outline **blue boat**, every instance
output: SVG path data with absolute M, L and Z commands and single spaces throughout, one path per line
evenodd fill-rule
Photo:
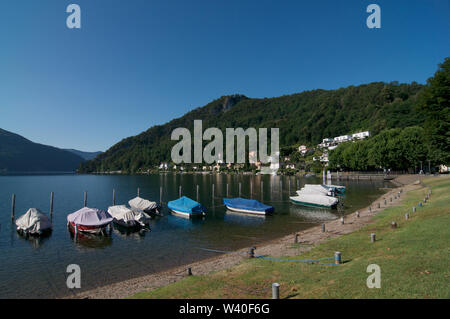
M 265 205 L 256 200 L 252 200 L 241 198 L 224 198 L 223 201 L 225 205 L 229 210 L 243 213 L 263 215 L 269 214 L 274 211 L 274 207 L 272 206 Z
M 182 196 L 182 197 L 176 200 L 170 201 L 168 203 L 168 207 L 173 213 L 181 216 L 186 217 L 200 216 L 204 214 L 206 210 L 203 205 L 185 196 Z

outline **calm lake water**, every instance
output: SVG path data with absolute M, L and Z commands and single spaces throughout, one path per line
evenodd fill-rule
M 51 298 L 64 296 L 73 293 L 66 285 L 66 267 L 70 264 L 78 264 L 81 268 L 82 291 L 107 284 L 167 269 L 217 255 L 198 248 L 206 248 L 222 250 L 233 250 L 253 245 L 313 226 L 322 221 L 336 218 L 366 206 L 384 192 L 382 188 L 390 187 L 390 183 L 369 181 L 343 181 L 339 184 L 347 186 L 347 193 L 344 199 L 344 207 L 338 210 L 309 209 L 289 204 L 289 179 L 293 196 L 298 185 L 309 183 L 321 183 L 321 179 L 272 176 L 163 174 L 144 176 L 44 175 L 34 176 L 0 176 L 0 298 Z M 135 197 L 138 187 L 143 198 L 159 201 L 160 186 L 163 186 L 163 202 L 176 199 L 181 185 L 183 195 L 196 199 L 196 184 L 200 187 L 200 201 L 207 209 L 207 216 L 202 219 L 189 220 L 171 215 L 165 208 L 164 216 L 153 220 L 150 225 L 152 231 L 124 234 L 113 228 L 110 236 L 74 240 L 68 233 L 66 215 L 83 207 L 83 192 L 88 191 L 88 207 L 107 209 L 112 203 L 112 189 L 116 190 L 116 204 L 127 204 L 128 200 Z M 16 193 L 16 218 L 33 206 L 48 214 L 51 191 L 55 193 L 53 220 L 54 228 L 52 234 L 46 239 L 28 239 L 18 235 L 11 221 L 11 195 Z M 263 202 L 275 206 L 274 216 L 258 217 L 226 212 L 221 199 L 226 196 L 226 185 L 229 184 L 230 197 L 238 197 L 240 182 L 242 186 L 242 197 L 261 200 L 261 181 L 263 185 Z M 212 184 L 215 184 L 215 198 L 212 200 Z M 254 193 L 250 196 L 250 184 Z

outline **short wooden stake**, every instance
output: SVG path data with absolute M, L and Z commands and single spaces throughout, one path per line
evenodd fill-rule
M 416 207 L 413 207 L 412 210 L 413 213 L 417 212 L 416 211 Z
M 251 247 L 248 252 L 248 258 L 254 258 L 254 250 L 257 248 L 255 247 Z
M 387 201 L 385 197 L 384 202 L 385 207 L 387 205 Z
M 341 217 L 340 221 L 341 219 L 341 224 L 344 225 L 344 217 Z
M 272 286 L 272 299 L 279 299 L 279 290 L 280 284 L 278 283 L 273 283 Z
M 294 244 L 295 242 L 297 245 L 298 242 L 299 234 L 295 234 Z
M 392 229 L 396 229 L 397 227 L 397 223 L 394 221 L 391 222 L 391 227 Z
M 325 224 L 322 224 L 322 232 L 325 232 L 326 228 L 325 230 Z
M 334 254 L 335 260 L 335 264 L 340 264 L 342 263 L 341 254 L 340 252 L 335 252 L 335 256 Z
M 409 215 L 407 212 L 405 215 L 405 219 L 408 220 L 409 219 Z
M 371 236 L 371 241 L 372 243 L 376 241 L 376 237 L 375 233 L 371 233 L 370 238 Z
M 191 267 L 188 267 L 187 270 L 187 274 L 188 276 L 192 276 L 192 272 Z
M 360 217 L 360 212 L 358 210 L 356 213 L 356 217 L 360 218 L 358 217 Z

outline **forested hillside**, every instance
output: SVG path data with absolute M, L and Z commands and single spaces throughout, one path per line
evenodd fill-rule
M 373 136 L 385 129 L 423 125 L 423 117 L 417 116 L 415 109 L 419 92 L 423 89 L 423 85 L 415 83 L 407 84 L 375 82 L 368 84 L 332 90 L 315 90 L 273 98 L 248 98 L 242 95 L 224 96 L 202 107 L 196 109 L 166 124 L 155 126 L 136 136 L 124 139 L 93 160 L 83 163 L 80 168 L 82 172 L 113 171 L 120 170 L 131 173 L 141 169 L 152 168 L 161 162 L 170 160 L 171 147 L 177 142 L 170 140 L 171 132 L 178 127 L 186 127 L 192 131 L 194 119 L 203 119 L 203 129 L 210 127 L 217 127 L 223 130 L 228 127 L 232 128 L 265 127 L 269 128 L 276 127 L 280 128 L 280 147 L 302 144 L 313 145 L 321 142 L 322 138 L 331 137 L 363 130 L 370 130 Z

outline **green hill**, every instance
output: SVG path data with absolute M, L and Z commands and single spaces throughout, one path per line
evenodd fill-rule
M 320 143 L 322 139 L 363 130 L 370 130 L 372 134 L 376 134 L 382 130 L 390 128 L 401 128 L 423 124 L 423 119 L 414 112 L 418 93 L 424 86 L 414 82 L 409 84 L 375 82 L 368 84 L 332 90 L 316 90 L 272 98 L 249 98 L 241 95 L 225 96 L 211 102 L 163 125 L 154 126 L 137 136 L 126 138 L 92 160 L 84 163 L 80 167 L 82 172 L 111 171 L 120 170 L 131 173 L 143 169 L 151 168 L 163 161 L 170 160 L 171 147 L 177 142 L 170 140 L 171 132 L 178 127 L 186 127 L 192 131 L 194 119 L 203 119 L 203 129 L 210 127 L 221 128 L 224 133 L 225 128 L 272 127 L 280 127 L 280 147 L 302 144 L 313 145 Z
M 0 129 L 0 173 L 21 172 L 74 172 L 79 165 L 85 160 L 77 155 L 61 149 L 41 144 L 35 143 L 19 135 L 2 129 Z

